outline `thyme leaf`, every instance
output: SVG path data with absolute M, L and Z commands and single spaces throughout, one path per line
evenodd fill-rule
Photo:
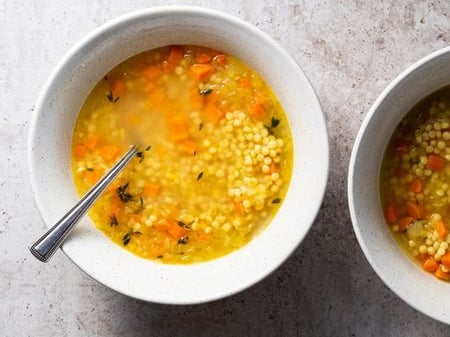
M 187 244 L 189 240 L 189 238 L 186 234 L 185 236 L 183 236 L 180 238 L 179 239 L 177 242 L 179 244 Z
M 110 90 L 107 96 L 108 100 L 112 103 L 114 103 L 118 101 L 120 97 L 118 96 L 119 97 L 114 97 L 112 90 Z
M 210 88 L 205 88 L 207 89 L 199 89 L 198 91 L 199 95 L 201 95 L 205 96 L 210 94 L 214 91 Z
M 116 215 L 112 215 L 111 217 L 110 215 L 110 226 L 115 227 L 113 226 L 118 226 L 119 224 L 118 220 L 117 219 Z
M 276 198 L 272 200 L 272 204 L 277 204 L 281 202 L 281 198 L 277 198 L 279 197 Z
M 203 123 L 200 123 L 198 127 L 198 130 L 202 130 L 203 127 Z
M 118 187 L 117 190 L 118 195 L 121 201 L 125 203 L 131 201 L 133 198 L 133 196 L 128 192 L 127 191 L 129 185 L 128 181 L 127 183 L 123 185 Z
M 90 172 L 94 171 L 94 169 L 89 167 L 90 168 L 86 168 L 86 171 L 92 171 Z
M 197 177 L 197 181 L 200 181 L 198 180 L 202 179 L 204 172 L 203 171 L 199 173 Z
M 276 128 L 280 123 L 280 119 L 274 118 L 276 117 L 272 117 L 271 122 L 271 128 Z
M 132 233 L 128 232 L 123 236 L 122 241 L 124 246 L 125 246 L 130 242 L 131 238 L 131 234 Z
M 190 229 L 190 226 L 181 221 L 179 221 L 177 222 L 179 226 L 186 229 Z

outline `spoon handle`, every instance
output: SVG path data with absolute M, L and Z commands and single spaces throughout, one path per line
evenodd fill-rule
M 74 227 L 87 212 L 101 194 L 112 181 L 132 159 L 137 154 L 137 147 L 132 145 L 120 160 L 78 201 L 59 221 L 36 241 L 30 248 L 30 252 L 39 260 L 46 263 L 53 255 L 64 240 Z

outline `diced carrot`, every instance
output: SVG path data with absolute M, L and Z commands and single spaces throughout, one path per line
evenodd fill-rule
M 111 192 L 116 191 L 118 187 L 122 185 L 122 183 L 119 179 L 115 179 L 117 180 L 112 181 L 110 185 L 108 186 L 107 191 Z
M 100 178 L 100 174 L 97 171 L 93 170 L 86 170 L 84 176 L 84 177 L 90 185 L 94 185 L 98 180 Z
M 86 154 L 87 150 L 85 146 L 79 144 L 74 147 L 74 155 L 77 160 L 84 158 L 84 157 Z
M 197 89 L 195 90 L 193 90 L 190 95 L 190 100 L 192 108 L 196 109 L 200 109 L 203 108 L 204 104 L 204 96 L 199 94 Z
M 398 222 L 398 224 L 401 230 L 404 230 L 411 225 L 414 220 L 414 218 L 412 217 L 403 217 L 405 218 L 401 218 Z
M 110 146 L 105 146 L 100 150 L 100 154 L 102 157 L 104 159 L 108 161 L 115 159 L 119 151 L 119 150 L 116 146 L 112 146 L 108 145 Z
M 208 95 L 207 96 L 207 102 L 208 104 L 212 104 L 218 102 L 219 100 L 219 95 L 215 92 L 213 92 Z
M 441 220 L 436 220 L 432 222 L 432 223 L 437 231 L 440 238 L 446 238 L 448 234 L 448 231 L 443 221 Z
M 212 59 L 211 56 L 206 53 L 200 53 L 196 55 L 196 62 L 202 64 L 209 63 L 211 60 Z
M 450 273 L 446 272 L 445 272 L 440 268 L 438 268 L 435 272 L 435 276 L 440 279 L 446 281 L 450 281 Z
M 169 134 L 171 141 L 176 142 L 187 139 L 188 137 L 188 127 L 184 121 L 179 119 L 172 119 L 169 123 L 168 128 L 169 126 Z
M 421 192 L 423 187 L 421 182 L 420 179 L 417 178 L 412 180 L 409 186 L 410 191 L 414 193 L 419 193 Z
M 97 143 L 98 137 L 94 135 L 91 135 L 87 137 L 84 142 L 84 146 L 85 146 L 87 150 L 91 150 L 94 149 Z
M 396 222 L 398 218 L 397 215 L 397 210 L 394 204 L 393 203 L 389 203 L 385 205 L 384 212 L 385 217 L 386 221 L 390 224 L 392 224 Z
M 114 98 L 120 97 L 123 93 L 125 89 L 125 81 L 122 79 L 118 79 L 114 81 L 114 82 L 111 90 Z
M 442 256 L 441 261 L 441 262 L 445 267 L 450 268 L 450 252 L 447 252 L 446 254 Z
M 238 80 L 238 86 L 242 88 L 250 88 L 251 86 L 251 79 L 247 77 L 240 77 Z
M 422 266 L 424 270 L 425 270 L 432 273 L 436 272 L 438 270 L 439 266 L 438 262 L 432 257 L 429 257 L 423 264 Z
M 217 124 L 221 119 L 225 117 L 225 113 L 220 109 L 218 108 L 213 104 L 207 104 L 204 110 L 205 117 L 211 122 L 215 124 Z
M 174 64 L 178 64 L 182 59 L 184 54 L 184 50 L 182 46 L 174 45 L 170 47 L 170 50 L 169 55 L 167 61 L 170 63 Z
M 200 81 L 206 80 L 213 72 L 214 71 L 214 67 L 208 64 L 194 64 L 189 68 L 188 72 L 191 77 L 195 80 Z
M 263 105 L 261 104 L 255 103 L 251 105 L 250 111 L 250 115 L 256 118 L 260 118 L 259 119 L 263 118 L 265 114 L 265 110 Z
M 114 194 L 112 198 L 111 196 L 110 203 L 110 212 L 112 215 L 116 215 L 121 212 L 124 208 L 124 204 L 116 194 Z
M 219 54 L 217 55 L 213 58 L 214 62 L 218 64 L 219 65 L 223 65 L 227 64 L 227 56 L 224 54 Z
M 422 211 L 419 205 L 416 203 L 412 201 L 407 201 L 406 204 L 407 211 L 408 215 L 416 219 L 421 217 L 422 213 Z
M 167 100 L 167 96 L 166 92 L 162 87 L 161 89 L 155 90 L 151 92 L 149 96 L 150 102 L 151 105 L 157 107 L 162 107 L 166 101 Z
M 432 171 L 434 171 L 438 172 L 442 170 L 445 164 L 445 159 L 438 155 L 433 154 L 429 154 L 427 160 L 426 167 Z
M 173 72 L 175 68 L 175 64 L 167 62 L 168 61 L 164 61 L 162 65 L 163 71 L 165 73 L 171 73 Z
M 181 152 L 192 155 L 194 154 L 197 148 L 197 144 L 195 141 L 188 139 L 186 139 L 178 144 L 178 150 Z
M 144 196 L 151 198 L 153 198 L 159 195 L 160 190 L 161 186 L 158 184 L 147 184 L 144 188 Z
M 187 233 L 186 229 L 178 225 L 179 224 L 175 221 L 160 220 L 155 226 L 158 230 L 165 232 L 171 237 L 176 240 L 178 240 L 182 237 L 186 235 Z
M 154 65 L 151 65 L 143 69 L 143 73 L 147 78 L 151 80 L 155 80 L 159 78 L 162 74 L 162 70 L 158 67 Z

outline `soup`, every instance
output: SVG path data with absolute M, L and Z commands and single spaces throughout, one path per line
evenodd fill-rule
M 257 73 L 233 56 L 198 46 L 167 46 L 142 53 L 127 60 L 110 71 L 95 87 L 82 106 L 73 134 L 72 149 L 72 165 L 75 184 L 80 194 L 85 193 L 117 160 L 131 144 L 140 144 L 138 155 L 110 186 L 89 213 L 95 225 L 113 241 L 138 256 L 167 263 L 189 263 L 205 261 L 225 255 L 243 246 L 268 225 L 280 206 L 287 191 L 292 169 L 292 140 L 287 119 L 280 104 L 269 87 Z
M 381 195 L 385 218 L 398 242 L 409 255 L 422 265 L 423 269 L 434 274 L 438 278 L 446 281 L 450 281 L 450 237 L 449 233 L 450 223 L 450 86 L 446 86 L 427 97 L 410 111 L 397 127 L 387 148 L 384 159 L 381 172 Z

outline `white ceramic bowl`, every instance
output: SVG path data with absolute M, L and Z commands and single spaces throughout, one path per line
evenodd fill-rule
M 438 280 L 432 275 L 425 272 L 410 260 L 398 246 L 385 223 L 381 205 L 379 182 L 381 164 L 386 146 L 395 128 L 409 110 L 423 98 L 443 86 L 450 84 L 450 46 L 426 57 L 409 67 L 388 86 L 376 101 L 368 113 L 357 136 L 353 150 L 349 167 L 348 186 L 349 205 L 354 228 L 358 240 L 370 264 L 389 288 L 414 308 L 438 320 L 450 324 L 450 284 Z
M 62 247 L 67 256 L 86 273 L 103 284 L 121 293 L 147 301 L 176 304 L 199 303 L 231 295 L 257 282 L 274 270 L 295 250 L 311 226 L 320 207 L 326 185 L 328 169 L 328 142 L 324 117 L 314 91 L 298 65 L 278 44 L 250 24 L 220 12 L 192 7 L 162 7 L 140 11 L 123 16 L 97 29 L 68 52 L 47 81 L 40 95 L 32 122 L 29 149 L 32 185 L 38 207 L 45 223 L 49 228 L 78 198 L 72 179 L 69 156 L 72 132 L 79 111 L 85 99 L 96 83 L 113 67 L 133 55 L 149 49 L 172 44 L 202 45 L 227 52 L 243 60 L 261 74 L 273 89 L 286 111 L 294 138 L 294 159 L 293 176 L 288 193 L 276 217 L 266 230 L 244 247 L 229 255 L 209 262 L 190 265 L 166 265 L 139 258 L 113 243 L 95 227 L 86 216 Z

